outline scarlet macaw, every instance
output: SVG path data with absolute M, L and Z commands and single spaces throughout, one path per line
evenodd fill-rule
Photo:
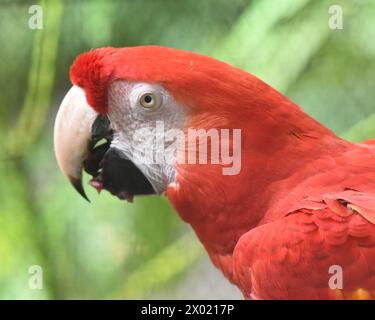
M 183 220 L 191 225 L 213 262 L 231 282 L 237 285 L 247 299 L 316 299 L 371 298 L 375 291 L 375 140 L 356 144 L 344 140 L 305 113 L 302 109 L 280 93 L 251 74 L 210 57 L 175 49 L 156 46 L 122 48 L 100 48 L 80 55 L 71 66 L 70 74 L 73 85 L 60 107 L 55 124 L 55 150 L 60 168 L 80 193 L 85 196 L 82 184 L 82 167 L 93 176 L 90 184 L 98 190 L 105 189 L 122 199 L 132 200 L 133 195 L 154 194 L 165 194 Z M 152 126 L 155 121 L 162 121 L 166 130 L 181 129 L 185 135 L 189 128 L 207 129 L 241 129 L 241 168 L 237 174 L 224 175 L 222 170 L 226 163 L 180 163 L 175 153 L 165 163 L 145 163 L 136 153 L 140 140 L 133 137 L 135 131 Z M 330 286 L 332 266 L 342 273 L 342 285 Z M 234 148 L 233 138 L 229 138 L 229 145 Z M 97 142 L 104 138 L 106 142 L 98 146 Z M 153 148 L 150 133 L 149 148 Z M 190 153 L 187 146 L 183 153 Z M 157 145 L 159 149 L 167 146 Z

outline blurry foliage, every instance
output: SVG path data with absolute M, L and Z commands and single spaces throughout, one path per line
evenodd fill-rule
M 123 46 L 159 44 L 208 54 L 250 71 L 289 96 L 309 113 L 338 133 L 351 140 L 358 141 L 375 137 L 375 18 L 375 1 L 343 0 L 333 3 L 342 5 L 345 13 L 344 30 L 329 30 L 328 25 L 328 7 L 332 2 L 327 0 L 193 0 L 79 1 L 47 0 L 41 1 L 44 11 L 44 30 L 32 30 L 28 28 L 28 8 L 34 1 L 1 1 L 0 3 L 1 43 L 0 58 L 2 62 L 0 81 L 0 176 L 0 298 L 145 298 L 156 290 L 178 283 L 183 275 L 202 254 L 203 250 L 192 234 L 179 220 L 164 197 L 137 198 L 132 205 L 121 202 L 107 194 L 97 195 L 89 189 L 93 205 L 86 203 L 76 195 L 57 169 L 53 154 L 52 131 L 56 109 L 69 86 L 68 73 L 69 67 L 76 55 L 91 48 L 108 45 Z M 28 267 L 35 264 L 42 265 L 44 273 L 44 290 L 29 290 L 28 285 Z

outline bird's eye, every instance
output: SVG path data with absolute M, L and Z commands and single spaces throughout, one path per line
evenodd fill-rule
M 146 109 L 150 109 L 154 108 L 159 104 L 157 96 L 153 93 L 148 92 L 150 93 L 145 93 L 141 95 L 140 99 L 140 103 L 142 107 Z

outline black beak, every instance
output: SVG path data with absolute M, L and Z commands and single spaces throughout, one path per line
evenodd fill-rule
M 128 159 L 116 148 L 110 148 L 105 154 L 101 163 L 102 169 L 101 175 L 99 176 L 103 184 L 103 188 L 111 192 L 112 194 L 117 196 L 121 199 L 129 199 L 136 195 L 146 195 L 155 193 L 152 186 L 149 181 L 132 161 Z
M 93 124 L 91 129 L 92 135 L 87 156 L 83 163 L 83 169 L 93 177 L 89 183 L 100 192 L 103 188 L 119 198 L 127 200 L 131 202 L 134 195 L 142 195 L 155 194 L 153 187 L 147 178 L 131 160 L 129 159 L 118 149 L 110 146 L 113 139 L 113 131 L 109 119 L 105 116 L 100 115 L 96 119 Z M 83 190 L 82 184 L 78 181 L 71 182 L 78 192 L 86 199 L 87 198 Z
M 81 179 L 77 179 L 72 177 L 69 177 L 69 181 L 70 181 L 72 185 L 75 189 L 83 198 L 89 202 L 91 202 L 90 201 L 85 192 L 82 184 L 82 180 Z

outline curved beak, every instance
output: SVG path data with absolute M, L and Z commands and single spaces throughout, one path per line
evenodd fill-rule
M 59 167 L 63 173 L 70 181 L 73 186 L 85 199 L 89 201 L 82 185 L 82 165 L 88 153 L 88 149 L 91 138 L 91 128 L 98 114 L 87 104 L 84 90 L 74 85 L 65 96 L 59 109 L 56 117 L 54 129 L 54 143 L 55 153 Z

